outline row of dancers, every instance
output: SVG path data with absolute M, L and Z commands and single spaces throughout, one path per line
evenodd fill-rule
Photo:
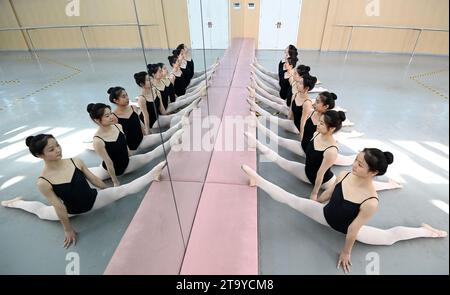
M 247 165 L 242 165 L 242 169 L 249 178 L 251 186 L 256 186 L 264 191 L 275 200 L 291 207 L 317 222 L 345 234 L 346 238 L 338 258 L 337 267 L 349 273 L 351 264 L 351 252 L 355 241 L 373 245 L 391 245 L 399 241 L 417 238 L 430 238 L 447 237 L 447 232 L 436 229 L 427 224 L 415 228 L 398 226 L 387 229 L 381 229 L 366 225 L 379 207 L 379 199 L 377 191 L 401 188 L 399 184 L 392 180 L 385 182 L 373 180 L 376 176 L 383 176 L 394 159 L 393 153 L 383 152 L 376 148 L 366 148 L 354 156 L 346 156 L 339 153 L 338 140 L 362 136 L 359 132 L 339 132 L 343 126 L 354 126 L 347 119 L 346 110 L 336 106 L 337 95 L 322 88 L 314 90 L 319 80 L 310 74 L 311 68 L 305 65 L 298 65 L 298 51 L 292 44 L 285 49 L 285 57 L 279 64 L 278 73 L 270 72 L 255 60 L 252 65 L 251 82 L 248 101 L 258 133 L 297 155 L 305 158 L 305 164 L 287 160 L 262 143 L 253 135 L 245 133 L 250 146 L 254 147 L 271 161 L 303 182 L 314 186 L 308 198 L 299 197 L 288 192 L 279 186 L 265 179 Z M 280 137 L 261 123 L 259 117 L 297 135 L 295 140 Z M 335 176 L 331 169 L 332 165 L 352 166 L 351 171 L 344 171 Z M 260 105 L 265 105 L 276 110 L 277 114 L 272 114 Z M 310 98 L 310 93 L 319 92 L 315 100 Z M 278 114 L 284 115 L 288 119 L 277 117 Z
M 36 185 L 43 196 L 47 198 L 50 206 L 38 201 L 27 201 L 20 197 L 0 202 L 4 207 L 21 209 L 31 213 L 44 220 L 61 221 L 65 235 L 63 246 L 67 248 L 76 243 L 77 233 L 69 221 L 70 217 L 88 213 L 104 207 L 126 196 L 138 193 L 153 181 L 158 181 L 167 161 L 162 161 L 145 174 L 126 184 L 121 184 L 119 177 L 137 170 L 167 153 L 173 146 L 181 144 L 183 131 L 183 127 L 189 125 L 189 115 L 199 104 L 206 94 L 207 80 L 214 74 L 218 61 L 205 72 L 195 73 L 194 64 L 187 48 L 182 43 L 168 58 L 173 69 L 170 75 L 163 63 L 149 64 L 146 71 L 139 72 L 134 75 L 135 82 L 141 88 L 141 94 L 137 97 L 139 108 L 132 106 L 125 88 L 119 86 L 108 88 L 109 102 L 115 105 L 114 110 L 106 103 L 90 103 L 87 108 L 90 118 L 98 126 L 92 141 L 95 152 L 103 159 L 101 166 L 88 168 L 80 158 L 63 159 L 62 149 L 55 137 L 49 133 L 26 137 L 26 143 L 32 155 L 44 161 L 44 166 Z M 104 180 L 111 179 L 114 187 L 108 187 Z M 167 130 L 160 133 L 162 127 Z

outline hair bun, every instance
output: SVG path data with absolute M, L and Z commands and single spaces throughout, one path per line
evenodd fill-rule
M 87 105 L 87 112 L 90 113 L 91 113 L 92 110 L 95 105 L 94 103 L 91 103 Z
M 392 153 L 390 152 L 383 152 L 384 155 L 388 164 L 389 165 L 393 163 L 394 159 L 394 157 Z
M 337 95 L 334 93 L 330 93 L 332 99 L 335 101 L 337 100 Z
M 27 140 L 25 141 L 27 146 L 29 147 L 34 139 L 36 137 L 34 136 L 29 136 L 25 139 Z
M 338 111 L 338 115 L 342 122 L 346 120 L 346 116 L 344 112 L 342 111 Z
M 112 94 L 114 91 L 115 87 L 110 87 L 107 91 L 108 94 Z

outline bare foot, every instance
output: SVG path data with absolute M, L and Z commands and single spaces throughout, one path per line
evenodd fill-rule
M 246 173 L 249 178 L 249 186 L 254 187 L 256 186 L 256 183 L 257 173 L 252 169 L 246 165 L 241 165 L 241 169 Z
M 13 204 L 18 201 L 20 201 L 24 198 L 20 197 L 16 197 L 16 198 L 8 200 L 2 201 L 1 204 L 2 206 L 7 207 L 13 207 Z
M 167 161 L 163 160 L 165 161 L 163 161 L 154 167 L 151 171 L 151 172 L 153 176 L 154 181 L 160 181 L 160 176 L 164 167 L 167 165 Z
M 446 231 L 442 231 L 434 228 L 427 224 L 423 223 L 422 226 L 422 228 L 424 228 L 432 232 L 432 236 L 430 237 L 437 238 L 442 238 L 447 237 L 447 233 Z

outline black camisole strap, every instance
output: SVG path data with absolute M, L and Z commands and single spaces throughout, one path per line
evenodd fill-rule
M 96 137 L 100 139 L 104 142 L 106 142 L 104 139 L 98 136 L 94 136 L 94 139 Z
M 369 198 L 368 198 L 361 203 L 360 205 L 361 205 L 367 201 L 372 199 L 376 199 L 378 202 L 378 198 L 376 197 L 371 197 Z
M 313 102 L 309 99 L 307 99 L 303 102 L 302 106 L 303 108 L 304 103 L 306 103 L 308 101 Z
M 333 147 L 335 147 L 339 152 L 339 148 L 337 146 L 333 145 L 328 147 L 324 150 L 324 152 L 329 149 Z
M 313 111 L 309 117 L 308 119 L 310 119 L 313 120 L 311 119 L 315 111 Z
M 352 173 L 350 172 L 348 172 L 343 178 L 340 182 L 341 184 L 345 178 Z
M 318 131 L 317 133 L 311 140 L 311 141 L 315 141 L 313 140 L 320 134 Z
M 54 185 L 49 181 L 49 180 L 44 177 L 40 176 L 39 178 L 40 178 L 46 181 L 52 186 Z
M 76 165 L 74 161 L 73 162 L 73 158 L 70 158 L 70 159 L 77 170 L 78 169 L 79 169 Z
M 51 185 L 53 185 L 49 180 L 44 177 L 40 176 L 39 178 L 40 178 L 46 181 Z M 71 162 L 72 162 L 76 169 L 79 169 L 74 162 L 72 158 L 70 158 Z
M 100 139 L 104 142 L 106 142 L 104 139 L 98 136 L 94 136 L 94 139 L 96 137 Z M 117 126 L 115 123 L 114 125 L 119 131 L 120 134 L 121 132 L 121 131 Z

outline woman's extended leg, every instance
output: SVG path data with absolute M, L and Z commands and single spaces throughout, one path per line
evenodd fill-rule
M 136 179 L 129 183 L 116 187 L 112 187 L 102 190 L 98 192 L 96 200 L 93 206 L 92 211 L 106 206 L 128 195 L 134 194 L 139 192 L 143 189 L 148 185 L 154 181 L 159 181 L 160 175 L 163 169 L 166 165 L 166 160 L 157 165 L 150 171 L 144 175 Z
M 279 167 L 293 175 L 298 178 L 302 181 L 311 184 L 307 177 L 305 171 L 305 165 L 294 161 L 289 161 L 282 157 L 274 151 L 267 147 L 257 140 L 254 136 L 247 132 L 244 132 L 245 136 L 248 141 L 250 147 L 255 147 L 264 155 L 271 161 L 278 165 Z
M 55 221 L 59 220 L 59 219 L 53 206 L 50 206 L 37 201 L 26 201 L 21 199 L 23 198 L 19 197 L 14 199 L 0 202 L 3 207 L 13 208 L 20 209 L 36 215 L 39 218 L 43 220 L 48 220 Z M 71 215 L 68 216 L 71 217 Z
M 262 73 L 269 77 L 273 78 L 273 79 L 278 81 L 279 76 L 278 75 L 277 73 L 273 72 L 272 72 L 268 70 L 258 63 L 256 62 L 255 61 L 252 65 L 256 68 Z
M 321 224 L 329 227 L 329 226 L 324 217 L 323 212 L 323 208 L 325 205 L 315 201 L 309 199 L 298 197 L 294 195 L 287 192 L 281 188 L 277 186 L 266 180 L 260 176 L 253 170 L 247 166 L 243 164 L 242 169 L 249 177 L 251 186 L 256 186 L 264 191 L 269 194 L 270 197 L 279 202 L 287 205 L 299 212 L 305 215 L 315 221 Z
M 418 238 L 439 238 L 447 236 L 447 232 L 435 229 L 430 226 L 426 224 L 422 224 L 422 227 L 415 228 L 409 227 L 399 226 L 388 229 L 380 229 L 370 226 L 362 226 L 356 238 L 359 242 L 372 245 L 391 245 L 399 241 L 408 240 Z
M 253 101 L 247 97 L 247 101 L 250 105 L 250 109 L 252 112 L 256 112 L 267 119 L 272 123 L 276 124 L 282 128 L 287 131 L 295 134 L 299 134 L 299 132 L 293 121 L 288 119 L 282 119 L 275 116 L 274 116 L 259 106 Z
M 279 91 L 271 87 L 265 83 L 260 79 L 252 72 L 251 81 L 252 79 L 252 85 L 251 83 L 252 88 L 255 88 L 256 86 L 257 85 L 269 93 L 275 96 L 279 96 Z
M 293 153 L 298 155 L 302 157 L 306 157 L 305 153 L 302 148 L 300 141 L 296 140 L 289 139 L 281 137 L 269 129 L 264 126 L 256 117 L 256 116 L 252 113 L 256 122 L 256 126 L 258 130 L 259 133 L 265 136 L 269 137 L 270 140 L 272 140 L 279 145 L 285 148 Z M 277 127 L 278 129 L 278 124 Z

